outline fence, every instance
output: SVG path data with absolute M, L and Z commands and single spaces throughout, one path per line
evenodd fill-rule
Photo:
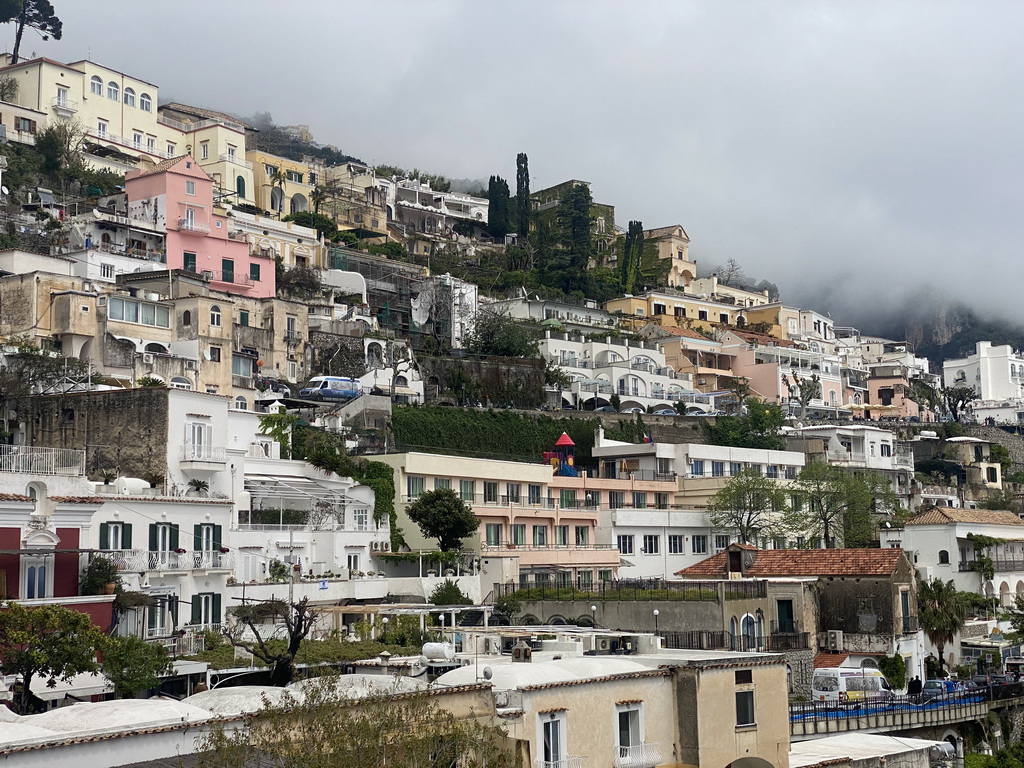
M 529 581 L 522 583 L 495 584 L 494 598 L 515 594 L 522 600 L 551 600 L 564 601 L 587 600 L 622 601 L 647 601 L 651 600 L 716 602 L 723 600 L 766 598 L 767 594 L 767 581 L 667 581 L 659 579 L 645 580 L 604 580 L 590 584 L 582 583 L 563 585 L 556 585 L 545 582 Z
M 796 633 L 776 634 L 759 637 L 754 637 L 717 630 L 692 630 L 684 631 L 659 632 L 664 647 L 674 649 L 703 650 L 727 650 L 753 652 L 781 652 L 810 649 L 810 633 Z
M 84 476 L 85 451 L 77 449 L 33 447 L 6 445 L 0 445 L 0 472 L 17 472 L 34 474 Z

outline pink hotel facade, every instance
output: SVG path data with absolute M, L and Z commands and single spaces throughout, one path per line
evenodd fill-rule
M 253 298 L 268 298 L 276 295 L 275 263 L 273 259 L 250 251 L 250 245 L 243 239 L 236 239 L 229 234 L 229 218 L 215 209 L 213 196 L 214 180 L 188 155 L 162 161 L 151 169 L 130 171 L 125 175 L 129 219 L 143 220 L 165 231 L 166 264 L 168 269 L 178 269 L 208 275 L 211 289 L 238 294 Z
M 421 453 L 405 453 L 377 457 L 394 468 L 400 526 L 411 549 L 436 550 L 436 542 L 424 538 L 406 515 L 406 507 L 423 492 L 448 487 L 469 504 L 481 523 L 476 537 L 463 543 L 466 549 L 480 554 L 482 573 L 496 583 L 509 581 L 583 585 L 617 577 L 620 559 L 615 545 L 596 543 L 599 510 L 611 508 L 657 507 L 668 508 L 678 490 L 676 478 L 641 479 L 641 472 L 618 478 L 597 476 L 597 470 L 574 477 L 556 475 L 550 464 L 458 457 Z

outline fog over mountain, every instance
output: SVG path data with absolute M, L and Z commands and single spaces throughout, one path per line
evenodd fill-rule
M 116 0 L 88 3 L 54 0 L 66 32 L 61 43 L 27 37 L 26 52 L 68 61 L 88 57 L 155 82 L 166 96 L 240 114 L 269 111 L 280 124 L 308 124 L 318 139 L 366 160 L 468 179 L 486 179 L 492 172 L 514 180 L 516 152 L 528 152 L 535 189 L 575 177 L 591 181 L 595 200 L 616 204 L 618 223 L 640 218 L 648 228 L 682 222 L 692 239 L 692 256 L 719 265 L 734 257 L 751 275 L 777 283 L 785 300 L 829 310 L 838 323 L 876 331 L 898 323 L 903 310 L 927 311 L 940 296 L 963 302 L 982 315 L 1017 319 L 1021 278 L 1024 101 L 1018 98 L 1024 70 L 1019 41 L 1024 5 L 1013 2 L 714 2 L 578 0 L 502 3 L 450 0 L 361 3 L 313 0 L 292 7 L 266 1 L 186 0 L 163 6 Z

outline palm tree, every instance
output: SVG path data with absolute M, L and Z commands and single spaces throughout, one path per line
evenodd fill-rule
M 278 212 L 279 215 L 283 214 L 284 202 L 284 187 L 287 181 L 287 173 L 281 169 L 276 169 L 269 179 L 272 187 L 280 187 L 282 195 L 281 200 L 281 208 Z
M 953 580 L 946 582 L 934 577 L 931 581 L 918 580 L 918 610 L 920 626 L 929 640 L 937 649 L 940 665 L 940 669 L 944 668 L 944 649 L 965 626 L 968 609 L 964 594 L 958 591 Z
M 318 184 L 310 193 L 310 201 L 313 206 L 314 213 L 319 214 L 322 204 L 327 201 L 329 196 L 328 189 Z

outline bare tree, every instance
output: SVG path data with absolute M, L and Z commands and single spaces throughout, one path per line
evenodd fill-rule
M 723 285 L 738 287 L 747 278 L 742 269 L 734 258 L 729 258 L 724 266 L 718 270 L 718 281 Z
M 233 614 L 235 621 L 227 633 L 227 637 L 233 646 L 242 648 L 271 667 L 270 680 L 271 686 L 286 687 L 294 678 L 294 661 L 303 640 L 308 636 L 319 614 L 309 606 L 309 599 L 305 597 L 296 603 L 277 600 L 249 603 L 235 608 Z M 269 621 L 276 625 L 278 620 L 283 623 L 287 634 L 286 645 L 281 649 L 280 642 L 263 636 Z M 253 635 L 253 640 L 242 639 L 246 628 Z
M 802 377 L 794 372 L 791 378 L 785 374 L 782 375 L 782 381 L 789 391 L 791 400 L 794 396 L 792 390 L 796 390 L 795 398 L 800 406 L 800 419 L 805 418 L 808 404 L 813 400 L 821 397 L 822 389 L 819 376 L 815 372 L 808 377 Z

